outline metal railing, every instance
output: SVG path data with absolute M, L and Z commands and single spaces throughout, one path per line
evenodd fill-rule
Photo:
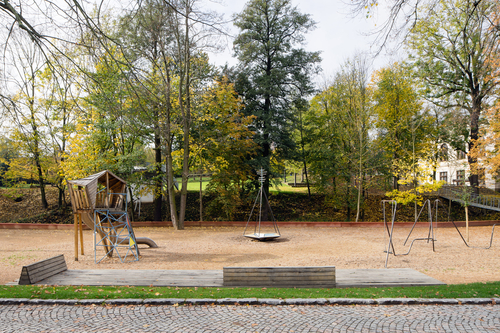
M 438 191 L 438 195 L 445 198 L 463 203 L 467 203 L 469 206 L 473 206 L 490 209 L 500 210 L 500 197 L 482 195 L 474 193 L 472 187 L 456 186 L 444 186 Z

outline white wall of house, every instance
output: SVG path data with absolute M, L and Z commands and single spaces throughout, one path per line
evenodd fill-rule
M 466 185 L 469 185 L 468 177 L 470 173 L 470 170 L 466 154 L 465 152 L 459 152 L 450 148 L 447 144 L 443 144 L 440 148 L 442 152 L 447 151 L 447 155 L 442 153 L 442 157 L 438 165 L 436 171 L 436 176 L 437 180 L 442 180 L 446 181 L 448 185 L 457 185 L 464 180 Z M 500 182 L 496 181 L 486 169 L 483 177 L 480 177 L 480 186 L 482 186 L 494 190 L 500 190 Z

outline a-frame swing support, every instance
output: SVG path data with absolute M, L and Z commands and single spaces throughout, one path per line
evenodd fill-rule
M 255 239 L 261 241 L 273 240 L 281 236 L 277 223 L 275 219 L 266 194 L 263 188 L 266 172 L 262 167 L 259 171 L 259 180 L 261 184 L 260 188 L 251 211 L 246 225 L 243 234 L 245 237 Z M 264 206 L 262 205 L 266 205 L 265 209 L 267 209 L 271 219 L 274 231 L 268 233 L 262 232 L 262 215 Z M 255 221 L 253 233 L 247 233 L 247 230 L 253 215 L 254 211 L 258 205 L 258 216 Z
M 428 236 L 423 238 L 417 238 L 413 239 L 408 250 L 408 252 L 404 253 L 396 254 L 393 242 L 393 236 L 395 220 L 397 209 L 397 202 L 393 200 L 382 200 L 382 206 L 384 222 L 384 227 L 386 230 L 389 237 L 386 252 L 385 268 L 387 268 L 389 256 L 389 254 L 393 254 L 395 256 L 405 256 L 409 254 L 415 241 L 425 240 L 428 242 L 432 242 L 432 248 L 434 253 L 435 250 L 434 241 L 435 243 L 432 209 L 430 200 L 426 200 L 419 213 L 404 243 L 405 246 L 414 228 L 418 221 L 421 214 L 426 206 L 428 207 L 428 219 L 429 227 Z M 390 231 L 386 218 L 386 204 L 390 204 L 391 208 L 391 226 Z M 438 204 L 439 200 L 435 200 L 435 221 L 437 224 L 437 214 Z

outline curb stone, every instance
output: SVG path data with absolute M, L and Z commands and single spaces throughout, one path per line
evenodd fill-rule
M 139 305 L 143 304 L 143 299 L 106 299 L 105 302 L 106 305 Z
M 175 298 L 151 298 L 142 300 L 143 302 L 143 304 L 156 305 L 170 305 L 181 304 L 185 302 L 185 299 Z
M 493 299 L 485 298 L 457 298 L 457 301 L 463 305 L 468 304 L 480 305 L 487 304 L 491 304 L 493 303 Z
M 295 299 L 285 299 L 284 302 L 285 305 L 324 305 L 328 302 L 327 301 L 325 298 L 311 299 L 306 299 L 299 298 Z
M 389 298 L 369 299 L 343 298 L 291 299 L 251 298 L 197 299 L 164 298 L 136 299 L 38 299 L 16 298 L 0 298 L 0 305 L 19 305 L 23 304 L 38 305 L 100 305 L 104 304 L 109 305 L 171 305 L 179 304 L 188 305 L 203 305 L 207 304 L 226 305 L 326 305 L 324 304 L 332 305 L 467 305 L 500 305 L 500 298 L 468 298 L 446 299 L 434 298 L 430 299 L 418 298 Z
M 438 304 L 441 305 L 458 305 L 459 303 L 460 302 L 456 299 L 446 299 L 430 298 L 432 299 L 416 298 L 417 304 L 426 305 Z
M 263 298 L 259 299 L 258 300 L 261 305 L 283 305 L 284 303 L 285 302 L 281 299 Z
M 376 300 L 378 305 L 409 305 L 418 304 L 418 303 L 417 299 L 411 298 L 380 298 Z
M 328 303 L 332 305 L 373 305 L 377 304 L 377 301 L 373 299 L 368 299 L 348 298 L 330 298 L 329 300 L 328 298 Z
M 81 299 L 79 300 L 78 301 L 78 305 L 101 305 L 105 303 L 106 301 L 106 299 Z
M 214 303 L 217 304 L 219 300 L 215 299 L 203 298 L 205 299 L 187 299 L 183 300 L 183 304 L 195 305 L 199 305 L 214 304 Z

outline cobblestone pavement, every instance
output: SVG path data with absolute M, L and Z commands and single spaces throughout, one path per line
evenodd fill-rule
M 184 332 L 414 332 L 500 332 L 500 306 L 496 305 L 391 305 L 387 306 L 361 305 L 350 306 L 326 305 L 287 305 L 283 306 L 251 305 L 115 305 L 0 305 L 0 332 Z

